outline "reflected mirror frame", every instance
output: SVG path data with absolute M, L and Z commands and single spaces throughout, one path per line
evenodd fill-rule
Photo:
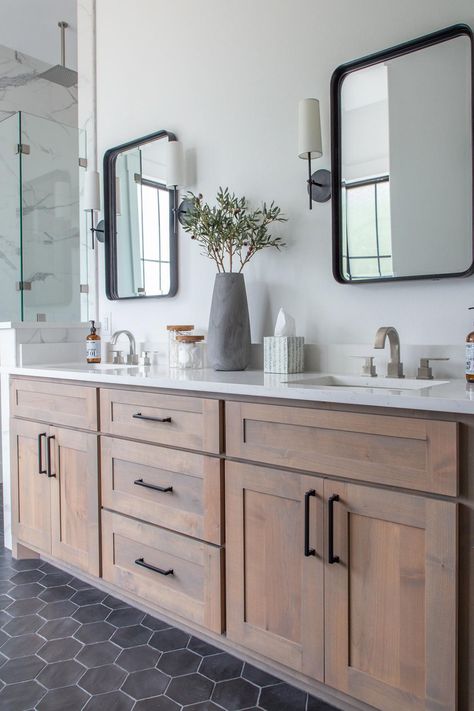
M 471 199 L 471 212 L 472 260 L 471 265 L 465 272 L 393 277 L 380 277 L 372 279 L 347 280 L 344 276 L 342 265 L 342 227 L 341 172 L 342 155 L 341 146 L 342 141 L 341 124 L 341 90 L 344 79 L 351 73 L 378 63 L 421 50 L 460 36 L 466 36 L 470 39 L 471 75 L 471 150 L 474 150 L 474 76 L 473 71 L 474 61 L 473 32 L 469 25 L 457 24 L 444 29 L 347 63 L 343 64 L 336 68 L 331 79 L 331 150 L 332 194 L 332 233 L 333 275 L 337 282 L 344 284 L 376 283 L 426 279 L 435 279 L 471 276 L 474 272 L 474 190 Z M 474 157 L 472 163 L 473 187 L 474 185 Z
M 143 296 L 137 295 L 124 297 L 118 295 L 117 242 L 116 219 L 115 174 L 116 159 L 120 153 L 162 139 L 173 141 L 177 140 L 176 134 L 166 130 L 161 130 L 156 132 L 109 149 L 105 152 L 103 162 L 104 188 L 104 232 L 106 292 L 108 300 L 121 300 L 155 298 L 168 298 L 176 295 L 178 288 L 177 222 L 176 215 L 178 196 L 178 191 L 174 188 L 170 189 L 170 289 L 167 294 Z

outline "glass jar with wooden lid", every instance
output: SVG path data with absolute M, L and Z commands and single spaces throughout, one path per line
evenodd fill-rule
M 178 335 L 176 339 L 178 347 L 178 368 L 183 369 L 202 369 L 204 362 L 204 336 L 200 335 Z
M 182 335 L 189 335 L 194 329 L 194 325 L 168 325 L 167 328 L 169 336 L 169 368 L 178 368 L 178 349 L 177 336 Z

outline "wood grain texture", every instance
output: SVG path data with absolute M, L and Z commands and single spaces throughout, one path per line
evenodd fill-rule
M 219 400 L 206 400 L 201 398 L 136 391 L 109 389 L 100 389 L 101 430 L 105 433 L 137 439 L 142 441 L 215 453 L 221 452 L 221 406 Z M 154 418 L 171 418 L 171 422 L 162 422 L 141 420 L 133 417 L 137 413 Z
M 102 485 L 102 506 L 115 511 L 219 545 L 223 539 L 222 510 L 221 502 L 223 491 L 223 466 L 219 459 L 192 453 L 141 443 L 130 442 L 103 435 L 101 439 Z M 172 492 L 162 492 L 136 484 L 135 481 L 165 488 L 172 487 Z
M 223 585 L 221 570 L 223 552 L 221 548 L 130 518 L 105 510 L 102 513 L 102 554 L 104 579 L 151 604 L 171 611 L 197 624 L 219 633 L 223 631 Z M 135 561 L 141 558 L 152 565 L 162 569 L 172 569 L 174 574 L 166 576 L 136 565 Z
M 281 407 L 254 403 L 228 402 L 226 406 L 226 453 L 233 457 L 337 476 L 452 496 L 458 493 L 458 429 L 456 422 L 438 422 L 420 419 L 328 411 L 291 407 Z
M 226 470 L 226 542 L 227 634 L 229 639 L 317 679 L 322 679 L 324 674 L 323 646 L 323 532 L 322 479 L 236 463 L 228 463 Z M 317 551 L 315 556 L 304 557 L 304 493 L 313 489 L 317 495 L 310 498 L 310 544 Z
M 91 386 L 62 384 L 52 381 L 46 381 L 19 379 L 10 379 L 10 404 L 12 416 L 94 431 L 98 430 L 97 399 L 97 389 Z
M 341 500 L 335 504 L 334 549 L 341 562 L 326 566 L 325 577 L 325 642 L 326 683 L 383 711 L 454 711 L 457 707 L 456 681 L 457 517 L 455 503 L 326 480 L 324 487 L 326 501 L 331 494 L 338 494 Z

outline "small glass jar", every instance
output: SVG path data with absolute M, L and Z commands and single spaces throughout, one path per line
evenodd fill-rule
M 179 368 L 178 359 L 178 347 L 177 336 L 187 334 L 189 335 L 194 329 L 194 325 L 168 325 L 167 328 L 169 336 L 169 368 Z
M 176 338 L 178 350 L 178 369 L 200 369 L 203 367 L 204 357 L 203 358 L 204 350 L 204 336 L 192 335 L 178 335 Z

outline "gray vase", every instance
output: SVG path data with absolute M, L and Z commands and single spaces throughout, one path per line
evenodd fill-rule
M 215 371 L 237 371 L 246 369 L 250 361 L 251 340 L 249 314 L 245 284 L 243 274 L 237 273 L 220 273 L 216 275 L 211 306 L 208 335 L 208 362 Z

